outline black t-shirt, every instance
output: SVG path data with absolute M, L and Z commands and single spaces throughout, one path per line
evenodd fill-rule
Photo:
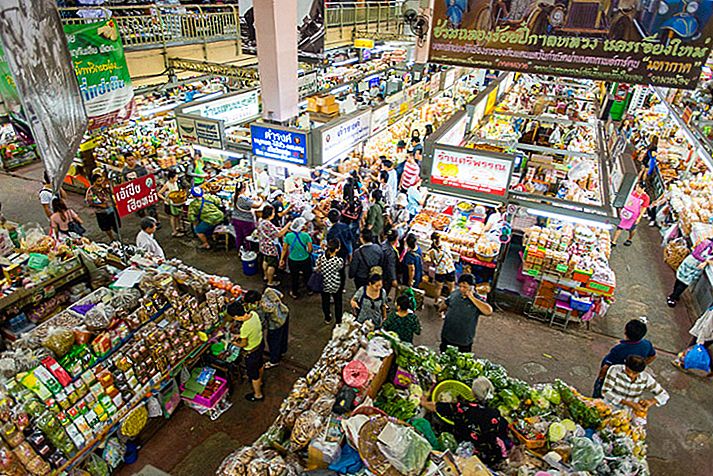
M 274 209 L 274 217 L 270 220 L 275 226 L 280 227 L 282 226 L 283 217 L 279 215 L 284 211 L 284 205 L 282 201 L 278 199 L 271 203 L 271 205 Z
M 134 168 L 124 167 L 122 174 L 124 181 L 127 182 L 146 175 L 149 174 L 147 170 L 143 165 L 137 164 Z

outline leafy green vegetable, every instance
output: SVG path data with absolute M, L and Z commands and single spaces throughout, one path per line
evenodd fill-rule
M 419 402 L 417 398 L 413 398 L 399 391 L 390 383 L 385 383 L 375 399 L 374 405 L 378 408 L 397 419 L 405 421 L 414 417 L 419 409 Z
M 458 446 L 457 440 L 455 439 L 454 435 L 448 432 L 442 432 L 439 437 L 438 440 L 443 450 L 450 450 L 451 452 L 455 452 Z

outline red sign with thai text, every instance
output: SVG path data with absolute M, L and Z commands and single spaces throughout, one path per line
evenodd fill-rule
M 149 174 L 128 182 L 117 185 L 113 187 L 113 194 L 119 216 L 123 217 L 155 204 L 158 203 L 159 199 L 156 188 L 156 181 L 153 174 Z

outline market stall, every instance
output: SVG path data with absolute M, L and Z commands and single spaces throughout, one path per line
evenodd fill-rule
M 19 250 L 4 250 L 2 311 L 6 322 L 2 332 L 11 343 L 0 355 L 2 418 L 0 473 L 11 475 L 65 474 L 79 469 L 106 474 L 118 467 L 132 450 L 126 441 L 140 442 L 145 425 L 160 424 L 172 415 L 181 399 L 220 415 L 225 377 L 204 366 L 202 373 L 209 373 L 189 389 L 179 388 L 175 377 L 184 369 L 191 369 L 223 331 L 221 313 L 227 299 L 241 295 L 242 289 L 223 278 L 208 275 L 177 260 L 161 263 L 148 256 L 124 254 L 125 250 L 80 239 L 59 243 L 48 237 L 22 231 Z
M 603 401 L 586 398 L 562 381 L 532 385 L 511 377 L 504 368 L 487 360 L 458 352 L 453 348 L 439 354 L 429 349 L 399 342 L 395 335 L 378 332 L 367 337 L 368 331 L 348 317 L 338 326 L 318 361 L 306 376 L 299 379 L 284 402 L 274 423 L 254 444 L 240 448 L 223 461 L 218 474 L 228 476 L 247 476 L 268 474 L 297 475 L 306 470 L 332 469 L 355 473 L 363 469 L 374 475 L 424 474 L 433 475 L 461 474 L 488 475 L 493 471 L 505 475 L 523 475 L 572 473 L 638 475 L 647 474 L 645 431 L 642 420 Z M 479 385 L 493 388 L 479 402 L 495 422 L 501 445 L 493 438 L 494 451 L 485 433 L 470 437 L 465 429 L 454 426 L 450 415 L 440 412 L 476 399 L 470 385 L 479 377 Z M 426 413 L 425 406 L 437 411 Z
M 36 147 L 34 143 L 28 144 L 19 137 L 11 123 L 7 123 L 0 126 L 0 151 L 3 169 L 7 171 L 11 171 L 29 164 L 39 159 L 36 151 Z

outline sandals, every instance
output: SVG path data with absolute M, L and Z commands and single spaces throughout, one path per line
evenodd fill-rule
M 263 396 L 259 398 L 255 397 L 255 393 L 251 393 L 244 396 L 247 401 L 253 402 L 257 402 L 262 401 L 265 399 L 264 394 Z

